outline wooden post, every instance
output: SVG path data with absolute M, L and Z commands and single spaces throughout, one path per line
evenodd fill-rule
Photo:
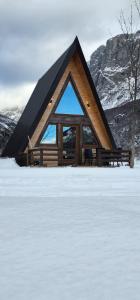
M 28 162 L 30 166 L 31 164 L 31 153 L 29 148 L 28 150 Z
M 43 149 L 40 149 L 40 165 L 43 166 Z
M 26 159 L 26 165 L 29 166 L 29 153 L 27 148 Z
M 62 156 L 63 158 L 62 150 L 63 152 L 62 147 L 63 140 L 62 131 L 62 125 L 60 122 L 58 125 L 58 165 L 61 166 L 62 166 Z
M 101 164 L 100 150 L 101 149 L 97 148 L 96 153 L 96 158 L 97 166 L 100 166 Z
M 130 168 L 132 164 L 133 166 L 133 157 L 131 149 L 129 152 L 129 164 Z

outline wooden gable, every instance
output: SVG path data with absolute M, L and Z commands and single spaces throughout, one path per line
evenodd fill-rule
M 68 64 L 68 65 L 65 70 L 63 75 L 60 80 L 55 90 L 53 95 L 50 100 L 50 104 L 48 104 L 35 130 L 31 138 L 31 143 L 34 147 L 35 146 L 40 136 L 42 131 L 49 121 L 51 114 L 56 106 L 62 92 L 69 77 L 71 77 L 79 94 L 84 108 L 89 118 L 98 138 L 102 147 L 106 149 L 110 149 L 112 148 L 112 144 L 106 128 L 100 112 L 96 102 L 96 99 L 92 92 L 86 75 L 81 61 L 79 56 L 78 53 L 75 53 Z

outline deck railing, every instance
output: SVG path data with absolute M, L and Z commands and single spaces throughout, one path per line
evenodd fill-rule
M 38 165 L 43 166 L 44 155 L 43 154 L 43 149 L 41 148 L 32 148 L 34 149 L 29 149 L 27 155 L 27 165 Z
M 98 166 L 113 165 L 119 165 L 124 163 L 128 163 L 126 164 L 130 165 L 131 159 L 131 152 L 130 150 L 116 149 L 112 150 L 108 150 L 101 148 L 102 149 L 98 148 L 96 152 L 96 163 Z
M 27 157 L 27 165 L 32 165 L 47 166 L 45 167 L 52 165 L 58 165 L 58 150 L 57 148 L 49 147 L 50 148 L 36 147 L 38 148 L 33 148 L 28 150 Z
M 130 165 L 131 159 L 131 152 L 130 150 L 116 149 L 112 150 L 108 150 L 101 148 L 97 148 L 96 150 L 96 154 L 93 155 L 92 159 L 89 159 L 89 164 L 87 160 L 87 165 L 93 165 L 101 167 L 104 166 L 118 166 L 121 164 L 125 163 L 129 165 Z M 49 162 L 58 162 L 58 149 L 49 149 L 37 147 L 37 148 L 28 149 L 28 153 L 21 153 L 16 159 L 19 164 L 19 165 L 24 166 L 36 166 L 48 166 Z

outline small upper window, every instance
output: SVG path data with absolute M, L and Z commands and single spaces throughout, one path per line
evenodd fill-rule
M 72 85 L 71 82 L 69 82 L 62 96 L 56 109 L 55 113 L 62 114 L 69 114 L 80 115 L 84 115 L 84 113 L 78 98 Z
M 83 126 L 83 144 L 88 145 L 92 144 L 90 145 L 96 144 L 97 146 L 97 141 L 92 130 L 90 126 Z
M 52 124 L 48 125 L 48 126 L 45 132 L 44 133 L 40 143 L 43 144 L 56 144 L 56 125 Z

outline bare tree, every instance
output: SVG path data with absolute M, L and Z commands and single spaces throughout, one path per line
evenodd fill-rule
M 131 162 L 130 166 L 133 168 L 134 166 L 135 148 L 135 144 L 136 122 L 136 102 L 138 99 L 138 95 L 140 90 L 139 86 L 140 72 L 140 31 L 137 31 L 135 26 L 134 17 L 134 11 L 137 15 L 140 22 L 140 2 L 137 1 L 139 0 L 135 0 L 134 4 L 132 6 L 131 4 L 130 14 L 128 18 L 124 15 L 124 11 L 122 9 L 120 14 L 119 21 L 121 28 L 122 32 L 124 35 L 125 45 L 127 52 L 128 57 L 127 76 L 129 95 L 130 99 L 132 102 L 131 120 L 130 125 L 130 138 L 131 136 L 130 145 L 132 154 L 131 158 Z

